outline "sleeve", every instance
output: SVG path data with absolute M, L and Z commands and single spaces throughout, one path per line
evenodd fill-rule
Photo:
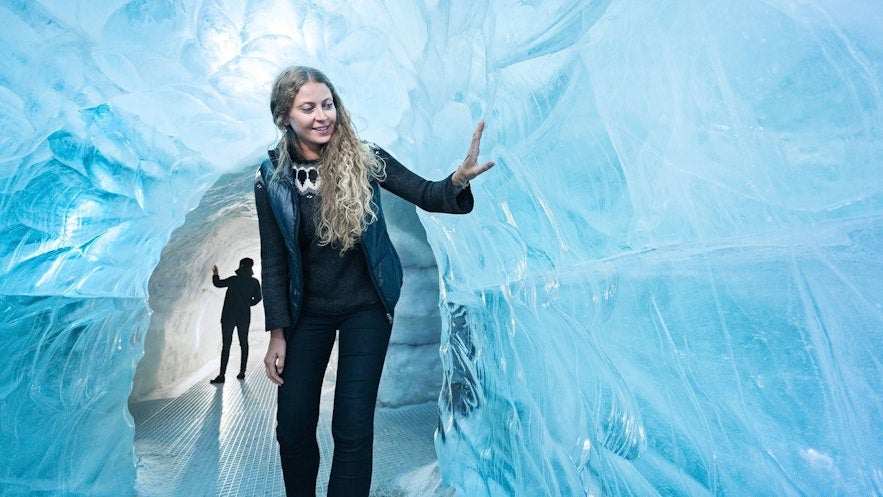
M 472 211 L 474 204 L 474 200 L 470 187 L 460 189 L 454 186 L 451 179 L 452 173 L 440 181 L 429 181 L 411 171 L 379 146 L 371 145 L 372 150 L 377 158 L 385 165 L 386 179 L 380 184 L 383 188 L 426 211 L 456 214 L 465 214 Z
M 221 278 L 217 275 L 213 275 L 212 280 L 213 285 L 218 288 L 221 288 L 229 286 L 231 278 L 219 279 Z
M 263 303 L 265 314 L 265 329 L 270 330 L 291 326 L 290 318 L 289 283 L 290 278 L 287 255 L 284 240 L 271 206 L 265 181 L 259 170 L 256 174 L 254 191 L 260 238 L 261 272 Z

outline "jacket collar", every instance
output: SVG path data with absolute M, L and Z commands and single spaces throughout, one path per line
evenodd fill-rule
M 279 154 L 279 150 L 275 148 L 268 150 L 268 155 L 271 165 L 271 170 L 270 172 L 274 178 L 277 177 Z M 293 186 L 293 175 L 290 168 L 285 168 L 278 175 L 278 180 L 285 183 L 290 186 Z

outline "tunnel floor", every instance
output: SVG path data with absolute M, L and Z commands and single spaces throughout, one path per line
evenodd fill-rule
M 234 341 L 226 383 L 212 386 L 208 380 L 216 375 L 216 370 L 174 397 L 129 403 L 130 410 L 135 420 L 135 452 L 138 460 L 135 496 L 140 497 L 285 496 L 275 437 L 275 387 L 258 367 L 266 349 L 266 334 L 253 332 L 250 336 L 250 370 L 243 381 L 235 379 L 236 367 L 239 363 L 238 344 Z M 451 488 L 441 486 L 432 436 L 437 425 L 437 407 L 435 402 L 402 408 L 377 410 L 375 422 L 374 473 L 371 492 L 372 497 L 438 496 L 449 497 L 455 495 Z M 329 372 L 322 395 L 322 406 L 317 436 L 322 454 L 317 494 L 324 497 L 333 446 L 330 430 L 333 383 Z

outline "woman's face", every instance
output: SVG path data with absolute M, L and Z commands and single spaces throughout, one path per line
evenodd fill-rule
M 336 110 L 334 106 L 331 91 L 324 83 L 308 82 L 299 89 L 290 108 L 286 124 L 291 125 L 300 142 L 304 159 L 314 160 L 319 158 L 322 147 L 329 142 L 332 136 L 336 119 Z

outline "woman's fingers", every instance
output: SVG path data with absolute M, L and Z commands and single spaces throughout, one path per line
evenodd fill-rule
M 483 131 L 485 124 L 483 120 L 479 122 L 479 123 L 475 131 L 474 131 L 472 140 L 469 151 L 467 155 L 466 162 L 469 163 L 475 163 L 479 154 L 480 148 L 480 142 Z
M 282 349 L 279 349 L 279 344 L 272 339 L 264 360 L 265 368 L 267 376 L 271 381 L 277 385 L 282 385 L 283 381 L 281 377 L 284 367 L 285 360 L 284 341 L 281 345 Z
M 491 168 L 496 163 L 489 161 L 480 166 L 477 162 L 478 156 L 480 152 L 480 143 L 483 132 L 486 123 L 482 120 L 475 129 L 469 151 L 460 168 L 460 174 L 463 179 L 469 181 Z
M 475 178 L 482 174 L 494 166 L 496 162 L 489 161 L 480 166 L 475 165 L 463 174 L 470 181 Z
M 471 143 L 470 153 L 474 152 L 474 156 L 477 158 L 480 146 L 480 142 L 483 132 L 485 124 L 483 120 L 479 122 L 479 123 L 476 129 L 473 134 L 472 145 Z
M 485 172 L 491 168 L 495 165 L 495 161 L 488 161 L 479 168 L 476 174 L 476 176 L 477 176 Z

